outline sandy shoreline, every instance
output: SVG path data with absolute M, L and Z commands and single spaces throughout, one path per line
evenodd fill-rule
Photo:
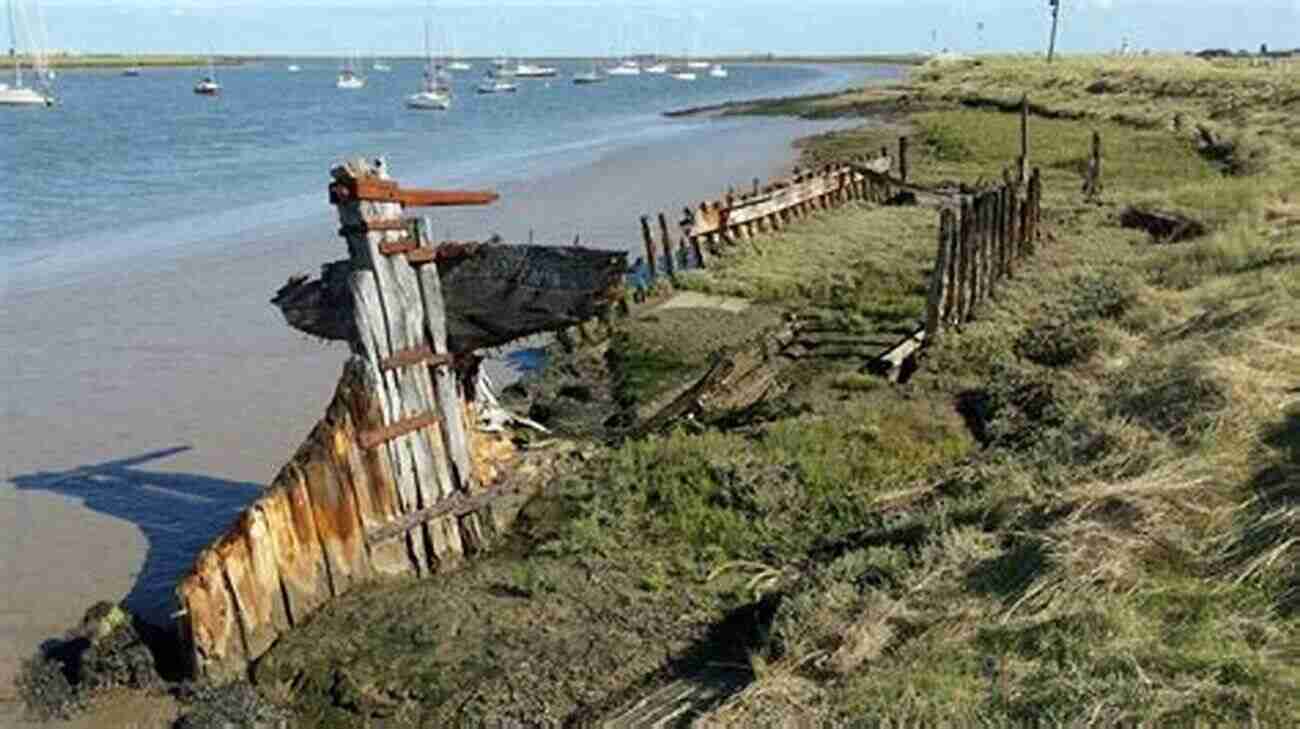
M 288 276 L 345 254 L 331 219 L 204 247 L 201 252 L 131 260 L 65 285 L 0 293 L 0 349 L 10 353 L 11 364 L 0 373 L 0 535 L 0 578 L 6 597 L 0 608 L 0 701 L 12 697 L 13 671 L 42 640 L 62 632 L 95 600 L 122 598 L 154 619 L 167 616 L 174 580 L 198 548 L 208 542 L 287 460 L 327 404 L 346 354 L 345 347 L 317 342 L 289 330 L 266 300 Z M 690 135 L 617 149 L 587 165 L 534 179 L 520 179 L 498 186 L 504 201 L 490 208 L 436 214 L 435 231 L 449 238 L 481 238 L 494 231 L 509 239 L 569 243 L 577 233 L 591 247 L 639 250 L 639 214 L 666 211 L 781 172 L 793 162 L 792 141 L 829 125 L 785 120 L 726 120 Z

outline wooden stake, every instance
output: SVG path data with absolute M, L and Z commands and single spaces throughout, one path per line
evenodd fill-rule
M 944 208 L 940 214 L 938 244 L 927 303 L 926 320 L 926 341 L 930 343 L 936 341 L 943 323 L 942 319 L 948 293 L 948 257 L 949 241 L 954 223 L 952 210 Z
M 657 259 L 655 242 L 652 235 L 648 216 L 642 215 L 640 219 L 646 253 L 646 262 L 649 280 L 653 283 L 657 276 Z
M 904 182 L 908 182 L 909 168 L 908 156 L 909 140 L 908 136 L 901 136 L 898 141 L 899 149 L 899 178 Z

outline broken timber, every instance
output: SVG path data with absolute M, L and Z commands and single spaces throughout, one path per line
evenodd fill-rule
M 286 631 L 308 619 L 322 604 L 371 579 L 404 575 L 429 575 L 455 566 L 465 554 L 484 549 L 522 504 L 514 497 L 533 492 L 551 470 L 554 456 L 520 457 L 507 433 L 490 433 L 471 426 L 494 412 L 472 350 L 483 342 L 532 333 L 564 320 L 545 307 L 567 302 L 566 316 L 618 292 L 625 254 L 558 254 L 479 244 L 431 244 L 427 221 L 402 218 L 403 205 L 481 204 L 496 199 L 494 194 L 408 190 L 389 180 L 383 162 L 354 162 L 335 169 L 330 194 L 336 204 L 350 259 L 325 267 L 334 273 L 328 289 L 300 278 L 281 290 L 276 302 L 296 327 L 329 330 L 350 342 L 352 352 L 324 417 L 272 483 L 220 538 L 201 552 L 176 589 L 180 635 L 189 652 L 191 674 L 219 682 L 238 678 Z M 525 312 L 517 322 L 494 327 L 493 314 Z M 571 266 L 519 266 L 559 259 Z M 548 289 L 569 285 L 548 299 Z M 530 302 L 542 313 L 526 315 Z

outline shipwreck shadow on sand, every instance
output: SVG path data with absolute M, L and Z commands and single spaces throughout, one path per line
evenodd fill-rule
M 142 466 L 191 450 L 191 446 L 180 446 L 60 472 L 39 472 L 15 476 L 11 481 L 21 491 L 46 491 L 79 500 L 89 509 L 136 524 L 147 540 L 146 555 L 124 604 L 147 622 L 169 627 L 174 606 L 173 590 L 182 573 L 189 567 L 197 553 L 230 525 L 241 510 L 262 491 L 262 485 L 222 479 L 204 475 L 148 470 Z

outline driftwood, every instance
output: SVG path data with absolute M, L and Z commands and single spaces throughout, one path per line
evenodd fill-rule
M 447 350 L 460 353 L 501 345 L 528 335 L 570 327 L 603 314 L 620 295 L 626 264 L 626 253 L 575 248 L 479 243 L 457 246 L 455 254 L 439 257 L 438 272 L 446 308 Z M 324 264 L 320 278 L 296 277 L 289 280 L 270 301 L 281 310 L 289 326 L 328 340 L 357 341 L 352 299 L 347 283 L 353 271 L 353 262 L 346 260 Z
M 1204 235 L 1207 231 L 1206 226 L 1201 222 L 1178 213 L 1146 207 L 1130 206 L 1121 213 L 1121 226 L 1128 228 L 1139 228 L 1147 231 L 1156 242 L 1169 243 L 1184 241 Z

